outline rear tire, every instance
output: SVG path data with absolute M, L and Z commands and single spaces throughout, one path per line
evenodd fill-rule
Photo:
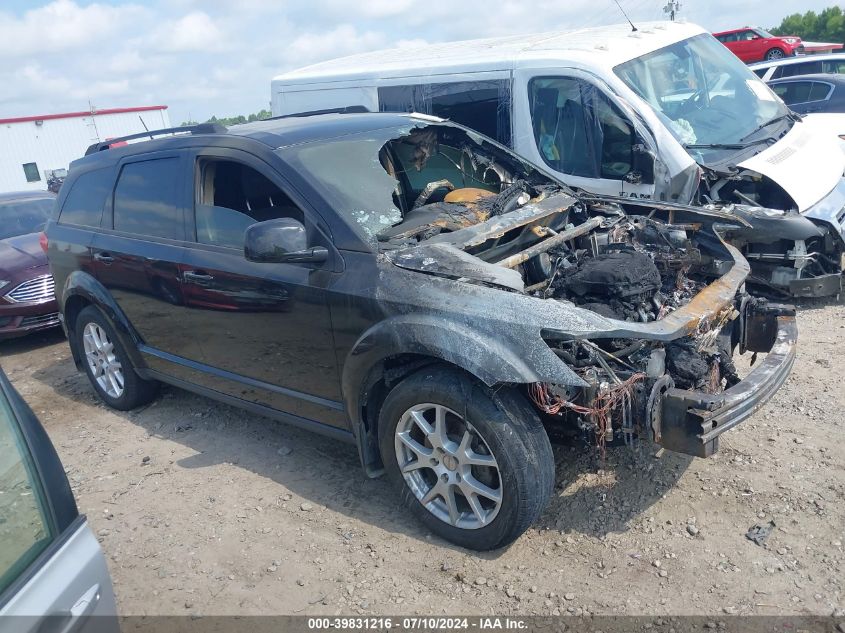
M 769 50 L 766 54 L 764 59 L 767 61 L 771 61 L 783 59 L 786 57 L 785 53 L 782 49 L 778 48 L 774 48 Z
M 89 379 L 97 394 L 106 404 L 115 409 L 126 411 L 148 403 L 156 397 L 159 389 L 159 382 L 141 379 L 134 369 L 129 356 L 108 320 L 96 306 L 88 306 L 81 311 L 76 319 L 74 330 L 77 347 L 82 355 L 82 362 Z
M 538 416 L 521 395 L 514 390 L 502 389 L 494 393 L 462 371 L 434 364 L 413 374 L 394 387 L 385 400 L 379 415 L 379 440 L 381 455 L 388 476 L 399 491 L 403 502 L 429 530 L 452 543 L 474 550 L 491 550 L 509 545 L 538 519 L 548 501 L 554 485 L 554 458 L 549 440 Z

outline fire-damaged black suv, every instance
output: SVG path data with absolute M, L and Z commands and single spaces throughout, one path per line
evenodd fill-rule
M 598 447 L 647 439 L 674 451 L 705 457 L 718 449 L 719 436 L 757 410 L 785 381 L 795 356 L 796 330 L 793 309 L 752 298 L 743 291 L 749 263 L 722 237 L 743 228 L 736 217 L 678 205 L 614 201 L 577 195 L 501 146 L 458 125 L 418 114 L 328 114 L 263 121 L 226 130 L 200 126 L 119 147 L 97 145 L 73 165 L 46 233 L 57 296 L 74 358 L 106 404 L 126 410 L 152 400 L 159 380 L 356 444 L 368 475 L 386 474 L 399 485 L 404 502 L 434 533 L 469 548 L 492 549 L 512 542 L 539 516 L 553 489 L 554 463 L 548 435 L 578 435 Z M 731 360 L 735 350 L 768 353 L 742 381 Z

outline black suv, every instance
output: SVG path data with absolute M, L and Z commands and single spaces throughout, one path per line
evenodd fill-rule
M 553 490 L 554 464 L 549 435 L 579 437 L 602 451 L 609 444 L 655 441 L 668 449 L 705 457 L 717 449 L 719 436 L 759 408 L 784 381 L 793 362 L 796 331 L 793 310 L 748 297 L 742 288 L 750 265 L 722 236 L 736 227 L 736 217 L 683 206 L 580 196 L 501 146 L 458 125 L 418 114 L 328 114 L 276 119 L 225 129 L 204 126 L 152 133 L 160 138 L 114 147 L 98 144 L 72 166 L 46 234 L 58 301 L 74 359 L 106 404 L 128 410 L 155 397 L 158 380 L 354 443 L 368 475 L 386 473 L 400 487 L 403 500 L 433 532 L 464 546 L 485 550 L 509 544 L 537 519 Z M 731 361 L 735 348 L 769 354 L 742 382 Z

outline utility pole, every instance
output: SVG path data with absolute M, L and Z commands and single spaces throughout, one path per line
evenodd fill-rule
M 680 12 L 682 6 L 680 1 L 676 0 L 668 0 L 666 5 L 663 9 L 664 13 L 668 14 L 670 20 L 674 21 L 678 12 Z

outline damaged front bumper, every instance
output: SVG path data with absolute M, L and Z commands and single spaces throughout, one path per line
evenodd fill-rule
M 751 308 L 745 320 L 744 349 L 754 352 L 767 352 L 767 357 L 744 380 L 721 393 L 714 395 L 673 388 L 667 385 L 655 385 L 655 397 L 651 399 L 651 409 L 648 413 L 655 441 L 668 450 L 700 457 L 707 457 L 718 451 L 720 435 L 736 426 L 761 408 L 787 379 L 794 362 L 797 340 L 797 328 L 794 308 L 790 306 L 765 304 Z

